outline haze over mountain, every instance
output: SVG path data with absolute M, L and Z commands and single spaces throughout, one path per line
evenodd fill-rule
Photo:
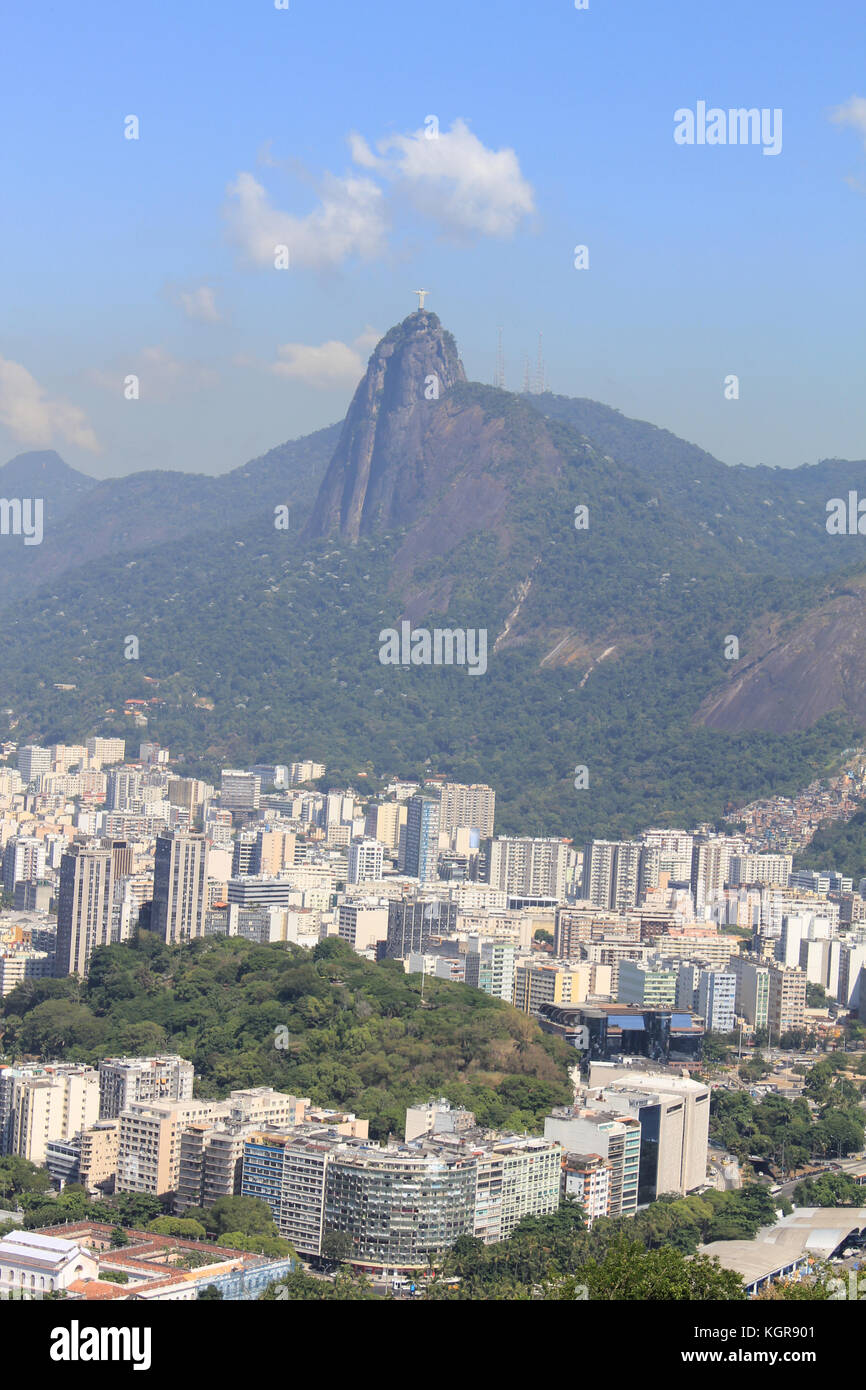
M 851 736 L 843 714 L 866 720 L 864 645 L 842 635 L 866 630 L 861 537 L 827 535 L 825 502 L 855 487 L 864 465 L 833 461 L 793 470 L 727 468 L 690 443 L 596 403 L 551 396 L 521 396 L 466 381 L 454 340 L 433 313 L 418 311 L 393 328 L 376 347 L 343 424 L 286 444 L 222 477 L 149 472 L 98 484 L 66 468 L 55 455 L 20 456 L 0 472 L 4 491 L 36 491 L 27 459 L 39 460 L 51 521 L 42 546 L 25 548 L 16 536 L 0 540 L 0 600 L 6 604 L 0 694 L 17 738 L 80 737 L 93 730 L 129 731 L 126 698 L 154 699 L 147 731 L 197 761 L 314 755 L 347 777 L 424 764 L 497 785 L 504 821 L 541 831 L 627 828 L 639 819 L 720 814 L 730 803 L 808 776 Z M 489 666 L 483 681 L 455 668 L 382 667 L 379 632 L 403 619 L 488 632 Z M 575 763 L 589 764 L 594 795 L 582 800 L 570 783 Z M 122 659 L 126 635 L 139 636 L 140 661 Z M 275 507 L 290 507 L 290 530 L 275 528 Z M 739 637 L 740 661 L 725 660 L 726 639 Z
M 71 468 L 54 451 L 19 454 L 0 469 L 0 497 L 40 497 L 44 499 L 44 544 L 26 547 L 19 541 L 0 537 L 0 606 L 71 569 L 105 557 L 146 553 L 168 540 L 224 527 L 227 516 L 242 518 L 281 503 L 307 510 L 337 437 L 337 426 L 330 426 L 304 438 L 275 447 L 263 456 L 220 476 L 152 470 L 99 482 Z

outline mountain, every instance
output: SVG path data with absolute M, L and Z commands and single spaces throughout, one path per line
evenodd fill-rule
M 753 729 L 712 711 L 748 667 L 832 607 L 831 592 L 860 594 L 858 537 L 827 535 L 822 488 L 841 490 L 858 465 L 835 462 L 790 471 L 729 468 L 676 437 L 591 402 L 520 396 L 465 380 L 454 340 L 433 314 L 416 313 L 392 329 L 375 351 L 343 425 L 288 444 L 220 479 L 148 473 L 90 489 L 89 501 L 101 535 L 92 538 L 78 509 L 65 520 L 51 577 L 6 608 L 0 669 L 0 704 L 18 741 L 77 738 L 144 727 L 207 776 L 222 763 L 311 756 L 325 762 L 335 782 L 437 769 L 462 780 L 488 781 L 498 789 L 498 829 L 529 833 L 620 834 L 652 822 L 715 819 L 753 796 L 792 791 L 828 768 L 861 719 L 849 686 L 828 679 L 838 653 L 828 647 L 806 684 L 824 680 L 828 692 L 805 722 L 775 716 Z M 403 620 L 486 634 L 486 672 L 475 680 L 463 666 L 384 666 L 381 634 Z M 133 725 L 124 707 L 128 700 L 147 701 L 147 726 Z M 275 530 L 274 505 L 290 503 L 291 528 Z M 729 635 L 740 638 L 740 660 L 725 659 Z M 124 657 L 128 635 L 139 638 L 139 660 Z M 577 765 L 589 769 L 589 789 L 575 788 Z
M 729 549 L 735 563 L 764 572 L 828 573 L 863 561 L 862 538 L 827 534 L 827 499 L 843 496 L 863 482 L 865 461 L 825 460 L 816 464 L 790 468 L 722 464 L 705 450 L 649 423 L 630 419 L 611 407 L 586 399 L 567 398 L 546 393 L 521 397 L 536 411 L 573 428 L 613 462 L 630 465 L 680 503 L 707 534 L 717 536 Z
M 828 587 L 814 607 L 801 621 L 780 631 L 777 622 L 761 622 L 748 644 L 748 655 L 733 666 L 730 681 L 704 701 L 697 716 L 707 728 L 730 732 L 769 730 L 786 733 L 807 729 L 824 716 L 842 708 L 866 726 L 866 576 L 858 575 Z
M 338 535 L 350 540 L 412 521 L 447 480 L 453 452 L 442 448 L 440 398 L 466 376 L 452 335 L 443 330 L 437 315 L 420 309 L 394 328 L 378 343 L 350 406 L 338 444 L 316 500 L 309 526 L 311 536 Z
M 45 501 L 44 537 L 42 545 L 25 546 L 20 538 L 7 538 L 0 546 L 0 607 L 45 582 L 53 582 L 68 571 L 106 557 L 145 553 L 165 542 L 198 533 L 222 531 L 228 516 L 243 518 L 266 512 L 272 520 L 276 504 L 288 505 L 296 525 L 304 520 L 336 441 L 337 426 L 330 426 L 302 439 L 288 442 L 228 474 L 215 477 L 171 471 L 148 471 L 99 482 L 68 467 L 56 453 L 21 454 L 0 469 L 0 489 L 3 497 L 43 497 Z
M 25 452 L 16 456 L 0 468 L 0 496 L 7 498 L 14 497 L 43 498 L 46 515 L 58 519 L 84 498 L 91 488 L 95 486 L 95 480 L 69 467 L 54 450 Z

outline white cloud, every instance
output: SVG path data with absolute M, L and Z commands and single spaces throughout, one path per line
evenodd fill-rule
M 67 401 L 49 396 L 24 366 L 0 357 L 0 424 L 4 425 L 18 442 L 34 447 L 47 446 L 60 441 L 94 452 L 100 452 L 100 446 L 83 410 Z
M 366 366 L 366 357 L 382 336 L 368 327 L 351 345 L 333 339 L 319 345 L 308 345 L 300 343 L 287 343 L 278 347 L 278 360 L 268 368 L 273 374 L 301 381 L 314 388 L 325 389 L 355 384 L 364 373 Z
M 374 169 L 382 163 L 373 152 L 365 139 L 359 133 L 351 132 L 348 139 L 351 155 L 353 162 L 360 167 Z
M 447 130 L 430 139 L 423 128 L 409 135 L 392 136 L 377 144 L 385 162 L 377 165 L 395 183 L 396 193 L 405 196 L 416 210 L 452 234 L 461 237 L 481 235 L 502 238 L 513 236 L 523 218 L 534 211 L 533 189 L 521 173 L 518 157 L 513 149 L 494 150 L 486 147 L 460 118 Z M 352 141 L 355 157 L 369 150 L 359 136 Z
M 370 260 L 384 253 L 386 245 L 386 224 L 383 193 L 379 186 L 368 178 L 349 176 L 341 179 L 327 173 L 320 184 L 320 204 L 308 215 L 300 217 L 273 207 L 266 189 L 249 172 L 241 172 L 228 190 L 231 201 L 227 213 L 232 238 L 255 264 L 274 266 L 275 247 L 285 245 L 289 250 L 290 265 L 321 270 L 338 266 L 353 256 Z
M 837 124 L 849 126 L 858 131 L 866 146 L 866 97 L 852 96 L 848 101 L 834 108 L 830 113 L 830 120 Z
M 275 207 L 266 188 L 250 172 L 241 172 L 229 187 L 226 214 L 231 238 L 254 264 L 273 267 L 277 247 L 288 246 L 290 266 L 320 270 L 339 266 L 354 256 L 370 261 L 386 255 L 392 218 L 409 207 L 450 235 L 462 239 L 486 236 L 501 238 L 512 237 L 522 220 L 534 211 L 534 191 L 523 175 L 514 149 L 495 150 L 484 145 L 461 118 L 450 129 L 429 140 L 425 130 L 383 138 L 375 153 L 364 137 L 353 131 L 348 137 L 351 159 L 360 172 L 341 177 L 326 173 L 317 185 L 319 204 L 304 217 Z M 270 167 L 284 167 L 265 146 L 258 161 Z
M 177 301 L 189 318 L 200 322 L 213 323 L 221 322 L 221 316 L 217 308 L 214 288 L 203 285 L 191 290 L 180 290 L 177 297 Z

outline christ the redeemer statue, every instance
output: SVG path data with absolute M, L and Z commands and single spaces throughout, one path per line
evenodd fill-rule
M 424 310 L 424 301 L 426 296 L 431 292 L 425 289 L 422 289 L 414 291 L 419 297 L 419 311 Z

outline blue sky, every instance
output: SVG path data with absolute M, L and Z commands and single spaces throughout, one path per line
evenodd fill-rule
M 81 6 L 23 6 L 5 20 L 0 92 L 4 200 L 0 345 L 0 462 L 27 448 L 55 447 L 71 464 L 99 477 L 158 467 L 222 473 L 279 443 L 342 417 L 374 339 L 412 310 L 417 285 L 456 337 L 470 378 L 492 381 L 498 325 L 503 325 L 507 386 L 521 389 L 524 353 L 534 358 L 540 329 L 551 390 L 598 399 L 696 441 L 725 461 L 792 465 L 826 456 L 866 458 L 864 223 L 866 219 L 866 13 L 860 0 L 824 4 L 731 0 L 724 7 L 642 0 L 593 0 L 580 12 L 570 0 L 439 2 L 294 0 L 282 11 L 270 0 L 151 0 L 141 7 L 87 0 Z M 698 105 L 782 109 L 782 151 L 769 157 L 757 146 L 678 146 L 673 139 L 675 110 Z M 275 270 L 270 248 L 289 243 L 291 268 Z M 574 245 L 589 246 L 589 270 L 574 270 Z M 123 399 L 127 375 L 139 376 L 140 400 Z M 739 400 L 725 400 L 724 379 L 739 376 Z M 126 116 L 139 117 L 139 140 L 124 139 Z M 439 119 L 439 140 L 425 138 L 426 117 Z

